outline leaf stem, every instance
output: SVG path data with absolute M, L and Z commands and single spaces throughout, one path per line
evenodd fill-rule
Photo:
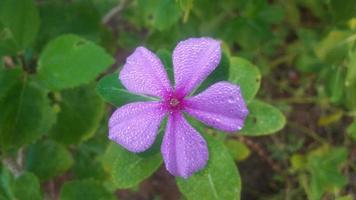
M 289 126 L 293 128 L 295 128 L 301 131 L 302 132 L 306 133 L 306 134 L 314 139 L 319 142 L 325 144 L 329 143 L 328 142 L 317 134 L 317 133 L 310 129 L 304 126 L 303 126 L 300 124 L 293 122 L 287 122 L 287 126 Z
M 111 20 L 113 17 L 117 16 L 120 12 L 125 6 L 127 1 L 126 0 L 123 0 L 119 1 L 118 5 L 110 10 L 102 19 L 102 24 L 108 24 Z
M 3 159 L 2 158 L 2 163 L 10 170 L 15 177 L 19 177 L 22 174 L 23 170 L 19 163 L 17 163 L 16 159 L 15 159 L 12 157 L 7 157 Z

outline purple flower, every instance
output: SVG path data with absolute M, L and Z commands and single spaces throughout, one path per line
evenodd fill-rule
M 129 92 L 149 96 L 157 97 L 157 101 L 130 103 L 119 108 L 112 115 L 109 121 L 109 138 L 132 152 L 142 152 L 148 149 L 154 142 L 161 123 L 165 116 L 169 116 L 161 148 L 162 153 L 166 168 L 172 175 L 179 176 L 186 178 L 205 166 L 209 157 L 206 141 L 186 120 L 183 113 L 190 115 L 208 125 L 227 132 L 234 132 L 239 130 L 243 127 L 248 111 L 241 94 L 239 86 L 223 81 L 214 84 L 201 93 L 193 97 L 189 96 L 218 65 L 221 58 L 220 42 L 210 38 L 191 38 L 179 43 L 173 53 L 173 64 L 175 89 L 171 85 L 163 65 L 156 55 L 144 47 L 139 47 L 128 58 L 119 75 L 119 79 Z

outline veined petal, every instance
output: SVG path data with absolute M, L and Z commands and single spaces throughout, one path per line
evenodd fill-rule
M 165 134 L 162 143 L 161 150 L 164 160 L 166 168 L 172 175 L 176 176 L 180 176 L 186 178 L 190 176 L 195 172 L 201 169 L 206 165 L 208 158 L 208 150 L 206 142 L 202 136 L 192 127 L 188 123 L 181 112 L 175 112 L 169 115 Z
M 248 114 L 248 110 L 246 106 L 240 91 L 240 87 L 236 85 L 226 82 L 219 82 L 211 86 L 201 93 L 196 96 L 189 98 L 185 100 L 185 111 L 192 116 L 193 116 L 208 125 L 223 131 L 232 132 L 240 130 L 243 127 L 245 119 Z
M 157 135 L 160 124 L 163 119 L 165 115 L 165 110 L 162 109 L 161 103 L 157 102 L 137 102 L 125 105 L 116 110 L 112 115 L 109 120 L 109 138 L 122 146 L 130 151 L 135 152 L 141 152 L 147 150 L 154 142 Z
M 173 55 L 174 79 L 175 77 L 176 91 L 180 92 L 184 95 L 188 95 L 217 67 L 220 61 L 221 57 L 221 51 L 220 42 L 216 40 L 209 38 L 192 38 L 186 40 L 179 43 L 174 50 Z
M 158 57 L 153 53 L 147 49 L 143 47 L 138 47 L 127 59 L 125 64 L 122 69 L 119 75 L 119 78 L 128 91 L 138 94 L 142 94 L 159 97 L 163 97 L 165 92 L 170 91 L 171 89 L 170 83 L 166 72 L 163 65 Z

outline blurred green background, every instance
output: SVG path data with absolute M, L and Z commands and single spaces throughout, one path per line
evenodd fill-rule
M 305 200 L 354 200 L 356 196 L 356 0 L 115 0 L 0 0 L 0 156 L 0 200 L 56 199 L 239 199 L 248 200 Z M 255 72 L 251 72 L 257 80 L 256 91 L 261 87 L 255 97 L 275 107 L 269 107 L 257 100 L 249 104 L 263 124 L 249 124 L 248 128 L 256 132 L 243 131 L 239 134 L 226 137 L 206 127 L 202 127 L 202 131 L 217 138 L 222 145 L 221 155 L 223 162 L 228 151 L 233 158 L 240 175 L 233 173 L 239 179 L 229 188 L 223 174 L 216 179 L 216 196 L 209 197 L 210 191 L 203 183 L 192 179 L 192 185 L 185 186 L 182 182 L 169 175 L 161 165 L 161 156 L 153 150 L 144 155 L 131 154 L 108 142 L 107 135 L 107 120 L 114 107 L 105 103 L 102 97 L 102 88 L 96 86 L 99 79 L 120 69 L 128 55 L 138 46 L 144 46 L 159 54 L 167 66 L 170 62 L 169 57 L 177 42 L 187 38 L 207 36 L 221 40 L 225 58 L 230 66 L 239 65 L 257 67 Z M 223 72 L 230 80 L 239 77 L 242 72 Z M 253 75 L 246 73 L 247 79 Z

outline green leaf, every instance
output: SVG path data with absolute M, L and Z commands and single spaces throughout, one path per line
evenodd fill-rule
M 347 68 L 346 78 L 345 83 L 346 105 L 347 105 L 349 109 L 356 111 L 356 89 L 355 91 L 356 85 L 356 49 L 349 54 L 349 62 Z
M 205 135 L 205 139 L 207 140 L 209 151 L 209 158 L 207 166 L 203 170 L 196 173 L 187 179 L 177 178 L 177 183 L 181 192 L 182 192 L 187 199 L 201 199 L 203 196 L 205 200 L 215 199 L 213 200 L 218 200 L 222 199 L 227 200 L 236 200 L 240 199 L 241 186 L 241 182 L 237 167 L 236 167 L 234 162 L 228 151 L 221 142 L 215 139 L 208 135 Z
M 15 196 L 13 192 L 14 180 L 14 178 L 9 170 L 5 167 L 0 165 L 1 169 L 0 178 L 0 200 L 2 196 L 4 200 L 15 199 Z
M 155 100 L 154 98 L 150 97 L 131 93 L 123 86 L 118 78 L 118 74 L 114 73 L 106 76 L 101 79 L 98 83 L 96 89 L 100 96 L 106 101 L 118 107 L 131 102 L 142 101 L 150 101 Z
M 165 30 L 176 24 L 180 17 L 180 10 L 179 6 L 175 1 L 171 0 L 158 0 L 158 5 L 153 16 L 153 26 L 159 30 L 161 30 L 159 31 Z
M 329 67 L 325 80 L 325 90 L 330 99 L 330 101 L 334 103 L 338 103 L 344 100 L 344 94 L 345 74 L 346 76 L 345 70 L 342 66 L 334 66 L 330 68 Z
M 94 1 L 73 1 L 69 2 L 63 1 L 54 0 L 50 1 L 44 1 L 39 4 L 39 8 L 41 17 L 41 25 L 39 35 L 42 36 L 38 38 L 37 44 L 40 49 L 50 40 L 59 36 L 63 34 L 72 33 L 93 41 L 99 41 L 99 35 L 100 29 L 104 27 L 101 24 L 101 19 L 100 15 L 94 5 Z M 102 3 L 106 6 L 110 6 L 111 5 L 106 1 Z M 115 3 L 117 4 L 117 0 Z
M 0 167 L 0 199 L 3 200 L 38 200 L 42 199 L 42 193 L 41 195 L 40 185 L 39 181 L 35 175 L 29 172 L 24 172 L 19 175 L 19 177 L 14 177 L 12 173 L 5 166 L 1 168 L 1 164 Z
M 118 188 L 129 188 L 135 186 L 148 177 L 158 169 L 162 162 L 161 156 L 158 152 L 150 155 L 144 156 L 127 151 L 117 144 L 111 143 L 108 148 L 105 154 L 103 162 L 105 168 L 110 174 L 113 181 Z
M 268 27 L 266 23 L 260 20 L 255 20 L 242 17 L 237 17 L 239 18 L 233 18 L 233 20 L 229 21 L 229 25 L 227 26 L 234 27 L 229 30 L 228 37 L 232 39 L 239 44 L 242 48 L 246 50 L 252 51 L 254 52 L 257 48 L 260 49 L 262 44 L 263 45 L 267 45 L 269 41 L 273 39 L 273 35 L 270 28 Z M 226 33 L 221 33 L 224 34 L 228 34 Z M 220 29 L 223 30 L 225 29 Z
M 98 127 L 104 113 L 104 104 L 100 97 L 96 93 L 93 85 L 87 85 L 79 87 L 65 90 L 61 91 L 61 97 L 59 105 L 60 106 L 60 110 L 58 114 L 57 123 L 53 127 L 50 132 L 50 134 L 55 140 L 64 144 L 71 144 L 78 143 L 82 141 L 86 140 L 93 136 L 95 132 Z
M 86 151 L 80 146 L 74 157 L 75 161 L 73 168 L 73 171 L 76 177 L 80 179 L 89 178 L 94 178 L 98 180 L 106 178 L 106 173 L 105 173 L 101 164 L 98 160 L 96 155 L 93 155 Z
M 356 89 L 355 91 L 356 85 L 356 81 L 346 86 L 345 92 L 346 94 L 346 99 L 345 99 L 347 107 L 351 110 L 356 111 Z
M 46 180 L 61 174 L 67 170 L 71 167 L 73 163 L 73 159 L 69 151 L 63 146 L 50 140 L 47 141 L 39 142 L 30 146 L 26 158 L 26 169 L 32 172 L 38 176 L 42 180 Z
M 329 63 L 337 63 L 335 64 L 342 62 L 347 56 L 348 49 L 347 46 L 347 38 L 351 35 L 351 31 L 345 31 L 333 30 L 324 38 L 316 45 L 314 50 L 317 56 L 321 59 Z
M 21 69 L 19 68 L 8 70 L 0 67 L 0 99 L 6 95 L 8 91 L 9 90 L 17 83 L 19 78 L 21 74 Z
M 252 100 L 256 94 L 260 86 L 261 80 L 261 75 L 258 68 L 254 65 L 248 61 L 242 58 L 236 57 L 232 57 L 230 60 L 229 81 L 236 84 L 240 85 L 242 94 L 246 102 L 248 102 Z
M 2 25 L 0 21 L 0 56 L 5 55 L 15 55 L 17 51 L 17 46 L 16 42 L 11 34 L 11 31 L 7 28 Z
M 5 46 L 7 46 L 11 49 L 21 50 L 29 46 L 34 40 L 36 36 L 39 29 L 40 21 L 39 14 L 33 0 L 0 0 L 0 24 L 2 24 L 2 28 L 0 25 L 0 47 L 6 42 Z M 12 51 L 7 53 L 13 53 Z M 0 52 L 1 55 L 1 49 Z
M 248 158 L 250 154 L 251 153 L 249 148 L 243 143 L 239 141 L 230 139 L 232 140 L 226 140 L 224 144 L 229 151 L 230 155 L 234 158 L 235 161 L 240 161 L 244 160 Z
M 92 180 L 88 179 L 90 180 L 77 180 L 66 182 L 62 187 L 60 195 L 60 199 L 63 200 L 78 200 L 82 199 L 89 200 L 114 200 L 116 199 L 114 195 L 106 190 L 103 186 L 103 185 L 96 181 Z
M 290 159 L 291 167 L 291 169 L 295 171 L 298 170 L 305 168 L 306 163 L 306 159 L 305 156 L 304 156 L 300 154 L 293 154 Z
M 195 92 L 194 90 L 194 94 L 197 94 L 203 91 L 211 85 L 220 81 L 226 81 L 228 78 L 229 74 L 229 70 L 230 62 L 229 58 L 227 54 L 223 52 L 221 58 L 221 60 L 218 66 L 202 83 L 197 89 Z
M 42 198 L 41 189 L 40 184 L 38 179 L 34 174 L 27 172 L 26 172 L 22 174 L 22 175 L 15 179 L 14 184 L 14 193 L 17 199 L 26 200 L 41 200 Z
M 258 100 L 253 100 L 248 104 L 249 114 L 245 122 L 245 126 L 243 128 L 239 133 L 240 134 L 250 136 L 254 136 L 267 135 L 272 134 L 280 130 L 285 126 L 286 120 L 283 114 L 278 109 L 273 106 Z
M 347 160 L 347 149 L 343 147 L 338 148 L 326 149 L 326 151 L 319 151 L 319 150 L 309 153 L 308 156 L 307 167 L 311 174 L 310 187 L 310 194 L 313 199 L 319 199 L 322 197 L 323 193 L 327 191 L 331 187 L 335 187 L 340 188 L 346 185 L 347 181 L 346 177 L 343 176 L 340 169 L 341 165 Z
M 104 49 L 87 40 L 74 35 L 64 35 L 55 39 L 48 44 L 40 56 L 38 65 L 38 77 L 45 86 L 52 90 L 58 90 L 78 86 L 92 81 L 101 73 L 111 65 L 114 61 L 112 57 L 106 53 Z
M 276 5 L 266 6 L 259 14 L 259 18 L 267 23 L 274 24 L 276 24 L 281 23 L 284 18 L 285 12 L 282 6 L 277 5 L 279 4 L 274 4 Z
M 356 5 L 355 1 L 351 0 L 329 0 L 331 11 L 336 22 L 345 21 L 353 17 L 355 17 L 356 9 Z
M 346 132 L 352 139 L 356 141 L 356 121 L 354 121 L 354 122 L 350 124 L 347 128 Z
M 39 138 L 48 131 L 55 115 L 49 103 L 46 92 L 39 88 L 32 82 L 27 80 L 28 79 L 26 75 L 22 75 L 15 78 L 16 83 L 8 82 L 4 85 L 13 85 L 4 96 L 0 100 L 0 108 L 1 112 L 0 119 L 0 145 L 4 151 L 18 148 L 23 145 L 30 143 Z M 13 77 L 18 76 L 17 73 Z
M 348 69 L 346 77 L 345 84 L 347 86 L 353 84 L 351 83 L 356 83 L 356 50 L 355 50 L 351 52 L 350 51 L 349 58 L 349 62 L 347 68 Z
M 136 11 L 142 26 L 151 27 L 158 30 L 157 32 L 161 32 L 170 28 L 177 23 L 181 15 L 179 6 L 177 2 L 173 0 L 137 0 L 137 7 Z
M 351 84 L 346 86 L 346 92 L 345 90 L 346 96 L 346 103 L 349 109 L 354 110 L 352 111 L 356 111 L 356 89 L 355 91 L 356 86 L 356 82 L 355 82 Z
M 297 57 L 296 66 L 299 71 L 307 73 L 314 72 L 316 73 L 319 72 L 323 69 L 324 69 L 329 66 L 327 65 L 320 60 L 319 58 L 315 57 L 315 55 L 309 53 L 305 53 Z

